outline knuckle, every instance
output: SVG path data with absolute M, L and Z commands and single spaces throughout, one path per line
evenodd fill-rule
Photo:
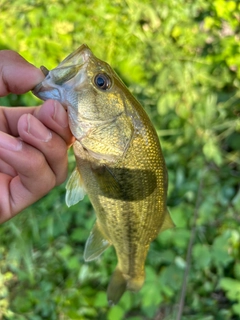
M 65 170 L 62 170 L 59 176 L 57 176 L 56 183 L 56 185 L 59 185 L 63 183 L 67 178 L 67 169 L 63 169 Z
M 46 169 L 47 164 L 46 160 L 44 156 L 41 152 L 39 152 L 37 153 L 35 152 L 30 155 L 29 154 L 28 165 L 28 170 L 32 172 L 35 172 L 40 173 L 44 172 L 45 167 Z
M 62 183 L 66 180 L 68 172 L 68 158 L 66 154 L 63 158 L 62 157 L 60 162 L 59 160 L 59 164 L 56 168 L 55 175 L 56 173 L 56 184 L 58 185 Z
M 66 156 L 67 152 L 67 145 L 65 141 L 58 135 L 55 133 L 54 133 L 51 140 L 48 143 L 48 148 L 52 157 L 54 154 L 54 158 L 59 159 L 60 159 Z
M 44 183 L 46 187 L 46 191 L 48 192 L 52 189 L 57 185 L 57 180 L 55 175 L 53 174 L 50 175 L 52 176 L 48 175 L 47 178 L 47 187 L 45 183 Z M 45 181 L 43 182 L 46 182 L 46 178 Z
M 56 179 L 55 175 L 51 169 L 43 153 L 39 152 L 37 154 L 35 152 L 31 155 L 29 155 L 28 168 L 27 167 L 28 173 L 28 175 L 31 175 L 36 177 L 36 182 L 37 180 L 36 187 L 38 188 L 38 192 L 45 193 L 46 193 L 52 189 L 56 184 Z
M 61 145 L 58 149 L 58 153 L 57 158 L 60 160 L 66 158 L 67 154 L 67 147 L 65 143 L 63 143 L 62 146 Z

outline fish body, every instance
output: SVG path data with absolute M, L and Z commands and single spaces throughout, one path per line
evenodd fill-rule
M 68 112 L 70 129 L 76 138 L 73 148 L 76 159 L 76 168 L 69 180 L 67 186 L 66 201 L 69 206 L 78 202 L 87 193 L 96 213 L 97 219 L 85 246 L 84 259 L 88 261 L 98 258 L 110 245 L 114 246 L 118 259 L 118 264 L 112 276 L 107 292 L 109 304 L 114 304 L 118 302 L 125 290 L 137 291 L 143 286 L 145 275 L 144 266 L 150 243 L 155 239 L 159 232 L 173 226 L 166 204 L 167 194 L 167 172 L 158 137 L 155 130 L 143 108 L 108 64 L 96 58 L 86 45 L 82 45 L 54 69 L 48 72 L 44 69 L 46 77 L 33 91 L 40 99 L 45 100 L 51 98 L 58 100 L 65 106 Z

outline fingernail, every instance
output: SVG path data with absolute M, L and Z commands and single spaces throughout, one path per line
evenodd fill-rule
M 68 125 L 68 120 L 67 113 L 63 107 L 58 101 L 54 101 L 54 113 L 53 118 L 58 124 L 64 128 L 66 128 Z
M 0 132 L 0 148 L 3 148 L 12 151 L 18 151 L 22 149 L 22 141 L 19 139 L 11 136 L 3 132 Z
M 27 117 L 27 124 L 28 122 L 27 132 L 33 136 L 37 139 L 43 141 L 43 142 L 47 142 L 52 138 L 52 134 L 50 130 L 45 127 L 42 123 L 33 116 L 30 114 L 28 114 Z

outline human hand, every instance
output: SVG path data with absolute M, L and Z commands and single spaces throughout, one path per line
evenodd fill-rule
M 60 184 L 66 179 L 67 173 L 67 149 L 73 143 L 74 139 L 68 127 L 68 122 L 67 113 L 59 102 L 53 100 L 49 100 L 39 107 L 22 107 L 14 108 L 0 107 L 0 224 L 9 219 L 45 195 L 54 187 Z M 17 94 L 25 93 L 30 90 L 36 85 L 43 80 L 44 76 L 41 71 L 26 61 L 19 55 L 15 51 L 0 51 L 0 96 L 4 96 L 11 92 Z

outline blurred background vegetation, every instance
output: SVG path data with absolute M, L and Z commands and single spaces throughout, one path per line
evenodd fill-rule
M 95 218 L 92 208 L 86 197 L 81 203 L 68 209 L 65 204 L 65 185 L 56 188 L 44 198 L 24 211 L 19 216 L 0 226 L 0 320 L 42 320 L 94 319 L 121 320 L 164 319 L 213 320 L 240 319 L 240 118 L 240 1 L 207 0 L 103 0 L 16 0 L 10 1 L 0 0 L 0 49 L 10 49 L 18 51 L 23 57 L 38 67 L 43 64 L 49 69 L 53 68 L 66 56 L 83 43 L 87 43 L 97 56 L 111 64 L 142 104 L 154 123 L 160 138 L 169 171 L 169 189 L 168 204 L 177 228 L 163 233 L 152 243 L 146 263 L 146 283 L 138 294 L 127 292 L 117 306 L 109 309 L 106 299 L 106 288 L 111 274 L 117 263 L 113 249 L 107 250 L 100 260 L 88 264 L 83 261 L 84 245 Z M 12 106 L 41 104 L 29 93 L 21 96 L 11 95 L 0 99 L 1 105 Z M 74 168 L 74 156 L 69 152 L 69 173 Z M 184 288 L 187 297 L 184 302 Z

